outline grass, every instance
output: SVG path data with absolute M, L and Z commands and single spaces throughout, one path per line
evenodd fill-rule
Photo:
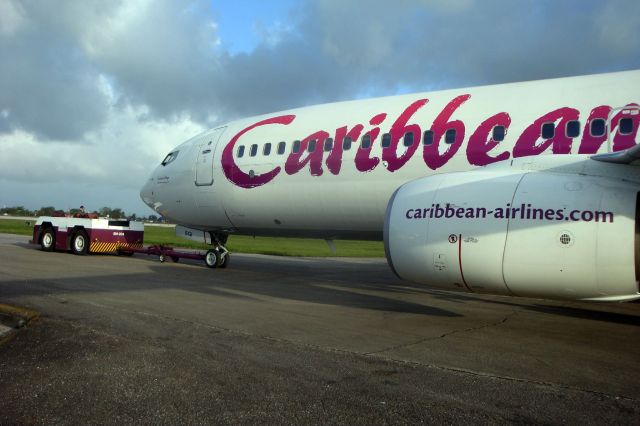
M 325 241 L 320 239 L 254 237 L 231 235 L 226 246 L 231 252 L 264 254 L 288 256 L 300 256 L 329 257 L 333 255 Z M 152 245 L 163 244 L 178 247 L 207 250 L 211 246 L 176 237 L 174 227 L 145 226 L 145 232 L 144 241 L 145 245 Z M 382 242 L 343 240 L 334 241 L 336 248 L 336 255 L 340 257 L 384 257 L 384 251 Z M 34 220 L 0 219 L 0 233 L 6 233 L 24 235 L 32 235 Z
M 0 233 L 5 233 L 23 235 L 27 235 L 31 236 L 33 233 L 33 226 L 36 221 L 35 217 L 33 220 L 29 220 L 5 219 L 0 219 Z

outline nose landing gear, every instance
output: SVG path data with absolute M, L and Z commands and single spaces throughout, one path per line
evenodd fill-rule
M 207 267 L 214 268 L 225 268 L 228 264 L 230 256 L 229 252 L 224 246 L 220 246 L 213 249 L 208 250 L 205 256 L 205 262 Z
M 223 244 L 226 242 L 228 235 L 213 233 L 211 233 L 212 240 L 214 244 L 214 248 L 207 251 L 205 255 L 205 263 L 207 267 L 214 268 L 226 268 L 230 259 L 230 253 Z

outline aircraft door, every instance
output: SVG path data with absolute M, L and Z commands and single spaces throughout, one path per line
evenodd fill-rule
M 211 131 L 202 137 L 198 144 L 197 150 L 194 181 L 195 189 L 195 209 L 193 215 L 190 220 L 191 224 L 208 228 L 211 230 L 229 228 L 231 225 L 227 217 L 224 209 L 223 200 L 220 193 L 220 185 L 216 185 L 216 176 L 220 175 L 219 163 L 216 162 L 216 152 L 222 150 L 222 147 L 218 147 L 219 141 L 226 127 L 221 127 Z
M 607 152 L 611 152 L 629 148 L 639 143 L 640 111 L 640 106 L 633 104 L 626 105 L 628 106 L 613 109 L 610 113 L 607 120 L 607 129 L 608 133 L 607 144 Z
M 215 129 L 205 137 L 201 142 L 197 157 L 195 176 L 195 184 L 198 186 L 209 186 L 213 184 L 214 180 L 214 154 L 218 139 L 223 132 L 225 127 Z
M 211 145 L 201 145 L 198 155 L 196 169 L 196 178 L 195 182 L 197 186 L 205 186 L 213 184 L 213 150 Z

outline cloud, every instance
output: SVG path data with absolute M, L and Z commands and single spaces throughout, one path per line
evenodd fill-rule
M 471 1 L 401 0 L 392 4 L 383 0 L 371 0 L 364 8 L 361 1 L 308 0 L 289 14 L 290 22 L 255 23 L 262 42 L 249 52 L 230 54 L 220 42 L 211 7 L 205 1 L 182 2 L 169 0 L 112 2 L 93 1 L 44 4 L 32 1 L 3 3 L 7 13 L 0 23 L 0 47 L 4 57 L 11 58 L 0 66 L 0 106 L 10 114 L 0 118 L 0 130 L 22 129 L 36 134 L 40 140 L 83 140 L 85 133 L 104 126 L 112 106 L 146 106 L 149 120 L 170 120 L 186 116 L 206 126 L 231 119 L 314 103 L 346 99 L 365 94 L 391 94 L 395 92 L 503 82 L 632 68 L 640 66 L 639 43 L 633 35 L 639 27 L 637 2 L 625 0 L 607 2 L 583 1 Z
M 321 0 L 316 3 L 316 13 L 323 36 L 322 48 L 327 56 L 346 66 L 345 75 L 366 76 L 367 83 L 385 90 L 393 89 L 394 81 L 415 90 L 516 81 L 634 68 L 640 65 L 637 44 L 633 51 L 636 55 L 621 55 L 609 46 L 616 38 L 609 39 L 609 45 L 602 43 L 601 17 L 603 8 L 613 11 L 614 16 L 619 17 L 621 12 L 638 9 L 637 2 L 627 0 L 607 2 L 605 6 L 593 1 L 549 1 L 527 0 L 515 2 L 494 0 L 447 2 L 421 1 L 402 1 L 391 4 L 381 0 L 370 1 L 365 9 L 360 2 L 353 0 L 340 1 Z M 638 31 L 638 14 L 632 14 L 621 33 Z
M 0 34 L 4 36 L 9 36 L 14 34 L 22 27 L 25 22 L 25 13 L 21 5 L 16 2 L 11 0 L 8 0 L 0 3 Z
M 82 141 L 86 132 L 98 129 L 106 122 L 112 102 L 100 78 L 107 77 L 121 105 L 145 105 L 156 117 L 172 119 L 185 112 L 206 116 L 199 112 L 209 110 L 206 86 L 214 61 L 215 27 L 210 19 L 201 17 L 201 3 L 185 4 L 178 2 L 109 2 L 95 1 L 46 3 L 26 1 L 19 4 L 11 1 L 2 7 L 11 11 L 1 22 L 0 51 L 5 59 L 0 66 L 0 105 L 10 113 L 1 119 L 0 127 L 6 131 L 19 129 L 34 133 L 41 140 Z
M 113 85 L 126 103 L 147 105 L 152 113 L 160 118 L 169 118 L 185 111 L 202 119 L 208 115 L 202 112 L 211 109 L 211 84 L 215 83 L 218 40 L 216 34 L 216 25 L 205 12 L 207 8 L 203 2 L 188 3 L 169 1 L 154 2 L 128 2 L 103 26 L 82 34 L 82 45 L 89 58 L 105 73 L 113 77 Z
M 108 120 L 101 129 L 87 133 L 85 143 L 81 144 L 61 141 L 42 143 L 32 134 L 19 130 L 9 134 L 0 135 L 0 152 L 4 153 L 0 158 L 1 178 L 18 182 L 45 182 L 66 184 L 81 181 L 87 184 L 107 184 L 123 188 L 138 189 L 145 182 L 151 167 L 159 163 L 163 154 L 181 142 L 206 129 L 186 118 L 172 122 L 153 121 L 141 126 L 137 117 L 148 114 L 145 107 L 134 110 L 129 107 L 124 109 L 111 111 Z
M 296 2 L 287 13 L 274 13 L 278 21 L 255 21 L 256 45 L 239 53 L 228 50 L 219 36 L 215 2 L 166 0 L 72 1 L 3 0 L 0 5 L 0 179 L 6 182 L 81 182 L 127 189 L 130 194 L 171 147 L 208 127 L 241 117 L 318 103 L 378 95 L 640 68 L 640 4 L 635 0 L 596 1 L 592 0 L 458 0 L 445 2 L 437 0 L 368 0 L 307 0 Z
M 0 53 L 3 59 L 0 65 L 0 106 L 5 113 L 0 119 L 0 127 L 3 131 L 24 130 L 32 133 L 42 140 L 73 140 L 81 138 L 84 133 L 101 125 L 105 119 L 107 110 L 106 98 L 97 85 L 97 71 L 82 53 L 66 28 L 62 29 L 55 20 L 56 13 L 45 14 L 46 4 L 26 2 L 18 3 L 10 0 L 3 4 L 3 9 L 18 11 L 4 18 L 0 35 Z
M 593 25 L 598 28 L 598 32 L 603 49 L 608 50 L 621 57 L 629 55 L 637 55 L 640 48 L 640 41 L 638 37 L 638 32 L 640 29 L 640 3 L 636 1 L 622 1 L 618 2 L 603 2 L 593 20 Z

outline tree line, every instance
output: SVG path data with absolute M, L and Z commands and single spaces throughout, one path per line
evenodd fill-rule
M 30 216 L 34 217 L 43 216 L 52 216 L 55 214 L 59 214 L 64 213 L 72 216 L 80 212 L 80 208 L 72 208 L 68 211 L 62 210 L 52 206 L 47 206 L 34 210 L 27 209 L 23 206 L 13 206 L 0 208 L 0 215 L 17 216 Z M 87 210 L 86 213 L 93 213 L 101 217 L 106 217 L 114 219 L 123 219 L 156 222 L 161 219 L 157 215 L 151 214 L 145 217 L 141 216 L 139 217 L 134 213 L 128 215 L 120 208 L 101 207 L 100 209 L 92 211 Z

